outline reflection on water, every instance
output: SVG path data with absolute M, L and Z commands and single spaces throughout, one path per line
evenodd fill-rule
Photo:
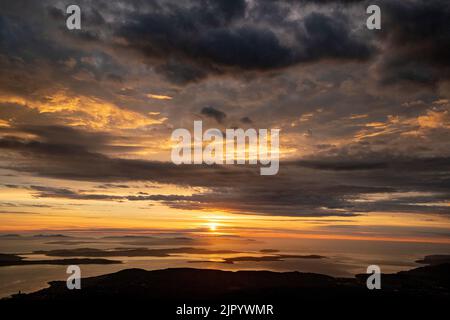
M 226 270 L 261 270 L 313 272 L 342 277 L 350 277 L 358 273 L 363 273 L 369 264 L 377 264 L 387 273 L 410 269 L 417 266 L 414 261 L 426 255 L 450 253 L 450 246 L 446 244 L 390 242 L 382 241 L 365 241 L 306 239 L 254 238 L 197 236 L 181 237 L 163 237 L 159 236 L 143 237 L 118 237 L 106 238 L 70 238 L 62 239 L 24 237 L 16 238 L 1 238 L 0 253 L 16 253 L 28 260 L 60 259 L 65 257 L 51 257 L 44 254 L 32 254 L 37 250 L 44 250 L 90 248 L 109 250 L 116 248 L 202 248 L 210 250 L 231 250 L 235 253 L 212 254 L 176 253 L 166 257 L 141 256 L 121 257 L 103 257 L 109 259 L 120 260 L 123 264 L 103 265 L 80 265 L 83 277 L 94 276 L 130 268 L 140 268 L 148 270 L 185 267 L 194 268 L 210 268 Z M 29 292 L 46 287 L 49 281 L 67 279 L 66 265 L 25 265 L 0 267 L 0 296 L 3 297 L 20 291 Z M 319 255 L 327 257 L 323 259 L 288 258 L 281 261 L 236 261 L 232 263 L 224 263 L 224 259 L 238 257 L 260 257 L 274 255 Z

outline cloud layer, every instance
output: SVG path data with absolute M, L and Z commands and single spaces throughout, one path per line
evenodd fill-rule
M 47 198 L 155 203 L 186 210 L 221 210 L 234 213 L 289 216 L 355 216 L 375 212 L 449 214 L 450 118 L 450 28 L 450 4 L 443 0 L 378 1 L 382 11 L 382 30 L 370 31 L 365 28 L 367 1 L 246 1 L 242 0 L 124 1 L 78 1 L 83 13 L 82 30 L 72 32 L 65 29 L 65 8 L 57 1 L 6 1 L 0 5 L 0 166 L 14 175 L 4 177 L 4 188 L 24 189 L 38 199 Z M 174 128 L 192 128 L 193 120 L 204 120 L 204 127 L 231 128 L 239 127 L 281 128 L 281 162 L 279 175 L 269 178 L 259 176 L 257 168 L 250 166 L 176 166 L 170 163 L 170 134 Z M 119 195 L 109 192 L 116 181 L 126 186 L 137 181 L 176 185 L 185 188 L 203 188 L 191 194 L 132 193 Z M 70 185 L 72 181 L 103 182 L 102 192 L 90 192 Z M 24 182 L 26 175 L 48 179 L 48 185 Z M 54 179 L 64 180 L 67 186 L 53 185 Z

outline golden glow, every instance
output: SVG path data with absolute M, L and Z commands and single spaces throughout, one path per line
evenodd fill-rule
M 43 101 L 28 100 L 20 97 L 10 96 L 4 96 L 0 97 L 0 103 L 15 103 L 29 108 L 36 109 L 41 113 L 56 113 L 63 112 L 68 125 L 73 126 L 83 126 L 92 129 L 100 129 L 104 130 L 119 129 L 133 129 L 161 123 L 167 119 L 154 119 L 148 113 L 147 115 L 121 108 L 114 104 L 94 98 L 82 96 L 74 97 L 67 94 L 64 90 L 60 90 L 51 94 L 47 95 Z
M 209 222 L 211 223 L 208 223 L 209 230 L 212 231 L 216 231 L 217 229 L 218 224 L 214 222 Z
M 149 93 L 148 95 L 147 93 L 147 97 L 158 100 L 171 100 L 172 98 L 172 97 L 165 95 L 161 95 L 153 94 Z
M 0 201 L 6 204 L 10 203 L 15 205 L 0 207 L 1 219 L 0 232 L 11 232 L 20 230 L 120 228 L 134 230 L 146 229 L 169 230 L 188 230 L 199 235 L 213 235 L 226 234 L 249 238 L 260 237 L 274 237 L 316 239 L 333 239 L 449 243 L 450 239 L 439 236 L 439 229 L 450 229 L 450 221 L 442 215 L 400 213 L 378 212 L 351 217 L 294 217 L 251 215 L 226 212 L 229 208 L 210 208 L 202 210 L 186 210 L 171 208 L 157 201 L 127 201 L 71 199 L 53 197 L 38 197 L 38 192 L 28 188 L 10 188 L 0 185 Z M 181 186 L 133 182 L 125 183 L 125 187 L 119 187 L 104 189 L 96 189 L 99 183 L 79 181 L 73 181 L 69 188 L 84 193 L 115 196 L 124 196 L 144 191 L 149 194 L 174 195 L 190 195 L 208 192 L 206 188 L 190 188 Z M 423 196 L 436 196 L 432 193 L 398 192 L 392 193 L 363 194 L 358 198 L 348 200 L 359 202 L 372 202 L 403 198 L 413 198 Z M 68 188 L 62 180 L 29 176 L 24 178 L 27 185 L 45 185 L 57 188 Z M 436 233 L 425 234 L 416 232 L 425 229 L 437 229 Z M 435 203 L 441 207 L 444 203 Z
M 450 117 L 448 111 L 443 111 L 441 112 L 429 110 L 426 114 L 427 115 L 419 116 L 417 120 L 421 128 L 450 128 Z
M 142 201 L 113 202 L 109 200 L 71 200 L 56 198 L 37 198 L 31 190 L 2 188 L 0 195 L 0 200 L 18 204 L 10 208 L 2 207 L 0 232 L 11 232 L 19 230 L 50 230 L 73 229 L 77 230 L 103 228 L 112 228 L 134 230 L 177 230 L 182 231 L 188 229 L 199 235 L 214 235 L 225 234 L 251 238 L 263 237 L 270 238 L 329 239 L 438 243 L 450 243 L 450 239 L 437 236 L 418 235 L 416 231 L 425 228 L 431 229 L 450 228 L 450 221 L 442 216 L 425 214 L 391 213 L 382 213 L 374 212 L 370 214 L 352 217 L 277 217 L 235 214 L 210 209 L 207 213 L 198 214 L 198 211 L 182 210 L 169 208 L 156 202 Z M 190 194 L 200 191 L 170 186 L 162 186 L 154 192 L 164 194 Z M 130 188 L 123 189 L 118 188 L 107 192 L 113 196 L 130 192 Z M 73 187 L 83 188 L 83 182 L 75 182 Z M 351 229 L 334 228 L 341 225 L 354 227 Z M 384 231 L 387 225 L 393 230 Z M 142 186 L 136 186 L 136 190 L 142 190 Z M 85 185 L 84 188 L 92 188 L 92 185 Z M 377 197 L 365 199 L 371 201 Z M 386 197 L 381 193 L 378 197 Z M 99 192 L 105 194 L 105 190 Z
M 350 119 L 353 120 L 359 119 L 363 119 L 368 117 L 368 114 L 355 114 L 351 115 Z

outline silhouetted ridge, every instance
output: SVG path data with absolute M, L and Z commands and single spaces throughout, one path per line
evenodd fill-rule
M 47 315 L 49 308 L 66 312 L 76 306 L 74 311 L 91 310 L 103 317 L 107 314 L 115 317 L 122 313 L 128 317 L 132 313 L 148 313 L 150 318 L 171 319 L 186 319 L 176 315 L 177 307 L 185 305 L 208 305 L 218 309 L 225 304 L 272 304 L 277 315 L 274 319 L 292 319 L 300 313 L 312 312 L 333 317 L 340 315 L 350 318 L 361 313 L 354 312 L 359 309 L 370 310 L 371 315 L 383 316 L 388 311 L 391 315 L 394 311 L 404 316 L 417 314 L 417 307 L 424 313 L 439 308 L 447 308 L 450 289 L 449 281 L 450 263 L 423 267 L 409 271 L 381 275 L 382 290 L 368 290 L 366 286 L 367 275 L 358 275 L 354 278 L 335 278 L 321 274 L 294 272 L 281 273 L 266 271 L 227 271 L 183 268 L 148 271 L 140 269 L 129 269 L 110 274 L 82 279 L 81 290 L 68 290 L 65 281 L 50 281 L 50 287 L 33 293 L 15 295 L 11 298 L 0 300 L 0 307 L 10 307 L 16 310 L 42 310 Z

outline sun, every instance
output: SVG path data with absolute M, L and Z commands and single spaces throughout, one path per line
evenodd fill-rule
M 218 224 L 214 222 L 211 222 L 207 224 L 209 228 L 210 231 L 216 231 L 217 229 Z

